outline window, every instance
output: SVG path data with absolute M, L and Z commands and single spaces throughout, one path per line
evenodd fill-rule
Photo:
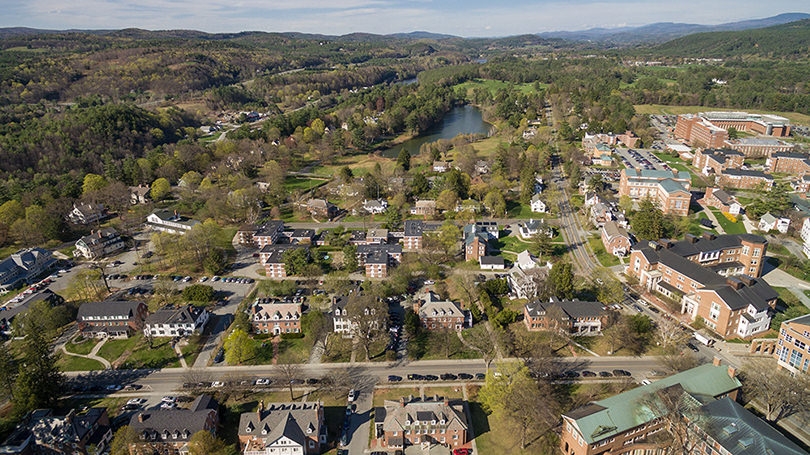
M 755 248 L 753 251 L 753 256 L 755 257 L 759 257 L 760 255 L 760 248 Z
M 749 253 L 749 248 L 748 246 L 744 246 L 743 245 L 741 254 L 744 255 L 748 255 Z

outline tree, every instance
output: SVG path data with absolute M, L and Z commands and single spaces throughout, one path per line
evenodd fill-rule
M 301 275 L 306 267 L 311 261 L 309 253 L 306 248 L 292 248 L 285 251 L 282 256 L 285 266 L 285 271 L 288 276 L 294 276 Z
M 435 234 L 438 241 L 445 254 L 449 256 L 455 252 L 461 235 L 461 230 L 456 224 L 448 220 L 442 224 Z
M 225 341 L 223 346 L 225 351 L 225 358 L 226 362 L 232 365 L 240 365 L 256 356 L 256 349 L 255 344 L 251 337 L 242 329 L 234 329 L 228 336 Z
M 82 194 L 85 198 L 90 195 L 99 191 L 107 185 L 108 183 L 107 179 L 103 176 L 96 174 L 89 173 L 85 175 L 82 187 Z
M 349 301 L 346 308 L 352 325 L 352 334 L 356 344 L 362 348 L 366 361 L 370 361 L 370 348 L 372 344 L 383 336 L 387 335 L 387 319 L 388 315 L 386 305 L 379 299 L 367 293 L 366 294 L 352 298 Z
M 657 240 L 663 237 L 664 231 L 664 214 L 651 199 L 646 198 L 641 201 L 639 209 L 632 217 L 632 226 L 637 238 L 647 240 Z
M 503 195 L 501 191 L 496 189 L 493 189 L 487 193 L 483 200 L 483 204 L 491 214 L 495 217 L 503 217 L 506 212 L 506 202 Z
M 389 208 L 385 213 L 385 217 L 384 228 L 391 230 L 396 230 L 401 228 L 403 224 L 402 212 L 393 208 Z
M 0 398 L 5 399 L 13 399 L 13 389 L 17 374 L 17 362 L 9 349 L 0 349 Z
M 400 167 L 407 172 L 410 168 L 411 155 L 409 151 L 404 147 L 400 151 L 395 165 Z
M 568 262 L 559 262 L 561 263 L 554 264 L 549 273 L 548 279 L 554 296 L 563 299 L 570 299 L 573 297 L 574 289 L 574 276 L 572 264 Z
M 182 294 L 184 299 L 193 302 L 201 302 L 205 303 L 210 302 L 214 299 L 215 291 L 211 286 L 200 284 L 193 284 L 183 289 Z
M 539 384 L 532 379 L 526 366 L 521 362 L 503 362 L 497 364 L 497 371 L 489 371 L 486 376 L 485 383 L 479 393 L 479 398 L 486 411 L 502 418 L 515 427 L 519 436 L 521 449 L 525 449 L 531 441 L 540 438 L 545 438 L 557 423 L 560 405 L 556 401 L 549 385 L 544 382 Z M 547 444 L 552 441 L 543 441 Z
M 349 244 L 343 247 L 343 269 L 350 273 L 356 271 L 358 267 L 357 252 L 357 246 L 355 245 Z
M 20 202 L 14 200 L 10 200 L 0 205 L 0 223 L 2 223 L 9 227 L 13 225 L 15 221 L 25 218 L 25 209 Z
M 774 369 L 773 359 L 753 359 L 745 363 L 740 374 L 744 396 L 749 400 L 756 400 L 762 407 L 765 419 L 773 423 L 799 412 L 810 409 L 810 376 L 803 374 L 792 376 L 786 369 Z
M 458 196 L 455 191 L 448 189 L 444 189 L 438 196 L 436 200 L 436 208 L 447 211 L 455 211 L 459 201 Z
M 275 375 L 279 384 L 283 384 L 288 386 L 290 394 L 290 401 L 294 401 L 295 399 L 293 391 L 293 386 L 296 380 L 300 379 L 302 374 L 300 365 L 295 363 L 285 362 L 278 363 L 275 371 Z
M 204 430 L 200 430 L 192 435 L 188 443 L 189 455 L 223 455 L 235 453 L 233 447 L 229 447 L 221 440 L 217 438 L 208 431 Z
M 110 455 L 130 455 L 130 451 L 129 448 L 130 444 L 137 443 L 139 440 L 138 434 L 128 425 L 124 425 L 116 431 L 110 444 Z
M 169 182 L 166 178 L 161 177 L 155 180 L 151 185 L 150 190 L 150 194 L 151 198 L 155 201 L 161 201 L 166 198 L 169 194 L 171 190 L 171 186 Z
M 623 286 L 620 281 L 616 279 L 614 274 L 607 269 L 598 269 L 594 274 L 596 278 L 595 283 L 597 300 L 602 303 L 609 305 L 618 304 L 624 300 L 624 293 Z
M 19 373 L 16 379 L 14 394 L 15 399 L 14 404 L 15 415 L 22 416 L 27 412 L 36 409 L 54 407 L 63 391 L 64 376 L 55 363 L 57 359 L 51 348 L 52 338 L 46 333 L 39 331 L 29 330 L 24 339 Z
M 539 257 L 549 256 L 555 251 L 555 247 L 551 240 L 552 240 L 546 233 L 544 227 L 539 232 L 533 235 L 527 249 L 532 254 Z
M 427 193 L 430 189 L 430 185 L 427 179 L 423 173 L 416 173 L 413 178 L 411 185 L 411 192 L 417 197 L 421 196 Z

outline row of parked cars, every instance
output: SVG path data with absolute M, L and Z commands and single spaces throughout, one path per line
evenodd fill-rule
M 485 373 L 480 373 L 471 374 L 469 373 L 460 373 L 456 374 L 450 373 L 444 373 L 438 376 L 430 374 L 426 375 L 412 373 L 407 375 L 407 380 L 412 381 L 437 381 L 441 379 L 446 381 L 461 380 L 475 380 L 480 381 L 485 379 Z M 388 382 L 399 382 L 403 380 L 402 377 L 394 375 L 388 375 Z

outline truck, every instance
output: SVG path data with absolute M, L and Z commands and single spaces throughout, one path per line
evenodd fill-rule
M 701 331 L 696 331 L 694 334 L 694 338 L 700 342 L 707 346 L 712 346 L 715 342 L 715 340 L 706 334 Z

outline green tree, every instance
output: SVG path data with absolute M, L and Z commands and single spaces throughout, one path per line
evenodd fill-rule
M 169 182 L 166 178 L 161 177 L 155 180 L 151 185 L 150 190 L 150 194 L 151 198 L 155 201 L 161 201 L 165 199 L 169 194 L 171 190 L 171 186 Z
M 124 425 L 116 431 L 110 444 L 110 455 L 130 455 L 129 445 L 138 442 L 139 440 L 138 434 L 128 425 Z
M 569 299 L 573 298 L 574 288 L 574 276 L 572 264 L 568 262 L 560 262 L 553 265 L 548 277 L 549 282 L 554 296 L 563 299 Z
M 85 175 L 82 187 L 82 195 L 87 196 L 91 194 L 99 191 L 105 187 L 108 183 L 107 179 L 103 176 L 96 174 L 89 173 Z
M 228 336 L 225 341 L 223 346 L 225 351 L 225 361 L 231 365 L 240 365 L 249 360 L 254 358 L 256 354 L 256 349 L 255 344 L 251 337 L 244 331 L 240 329 L 234 329 Z
M 343 183 L 350 183 L 353 179 L 354 176 L 351 168 L 347 166 L 343 166 L 339 171 L 339 177 Z
M 409 151 L 404 147 L 400 151 L 396 161 L 396 165 L 403 168 L 403 170 L 408 171 L 410 168 L 411 155 Z
M 285 271 L 288 276 L 296 276 L 301 275 L 306 267 L 311 261 L 309 253 L 306 248 L 291 248 L 284 252 L 282 256 L 285 266 Z
M 15 200 L 10 200 L 0 205 L 0 223 L 2 223 L 9 227 L 13 225 L 15 221 L 25 218 L 25 209 L 19 201 Z
M 13 399 L 13 389 L 17 374 L 17 362 L 9 349 L 0 349 L 0 398 L 5 399 Z
M 52 338 L 45 332 L 29 330 L 26 334 L 23 344 L 19 373 L 16 379 L 14 393 L 14 410 L 16 415 L 21 416 L 30 411 L 36 409 L 54 407 L 63 391 L 64 376 L 55 363 L 57 359 L 51 348 Z
M 183 289 L 182 294 L 184 299 L 193 302 L 200 302 L 204 303 L 211 302 L 214 298 L 215 292 L 214 288 L 208 285 L 198 284 L 193 284 Z
M 397 230 L 402 227 L 403 223 L 402 213 L 394 208 L 389 208 L 385 213 L 385 217 L 384 228 L 391 230 Z
M 189 455 L 229 455 L 234 453 L 234 448 L 226 445 L 225 442 L 217 438 L 208 431 L 204 430 L 200 430 L 192 435 L 188 443 Z
M 439 228 L 436 234 L 439 244 L 446 255 L 452 255 L 456 251 L 459 240 L 461 237 L 461 230 L 454 222 L 447 220 Z
M 343 269 L 350 273 L 356 271 L 359 265 L 357 258 L 357 245 L 347 244 L 343 249 Z
M 235 314 L 234 319 L 230 327 L 231 331 L 237 330 L 241 330 L 246 333 L 250 333 L 252 329 L 250 318 L 246 312 L 242 311 L 237 311 Z
M 503 217 L 506 212 L 506 202 L 503 195 L 501 191 L 497 189 L 493 189 L 487 193 L 484 199 L 483 204 L 491 214 L 495 217 Z
M 203 267 L 206 272 L 213 275 L 217 275 L 223 271 L 225 265 L 226 259 L 221 250 L 217 248 L 210 251 L 203 261 Z
M 641 240 L 657 240 L 663 237 L 664 231 L 664 214 L 651 199 L 645 198 L 640 202 L 639 211 L 634 214 L 632 218 L 632 227 L 635 232 L 637 238 Z
M 430 185 L 425 175 L 421 172 L 415 174 L 411 183 L 411 192 L 417 197 L 421 196 L 427 193 L 430 189 Z

